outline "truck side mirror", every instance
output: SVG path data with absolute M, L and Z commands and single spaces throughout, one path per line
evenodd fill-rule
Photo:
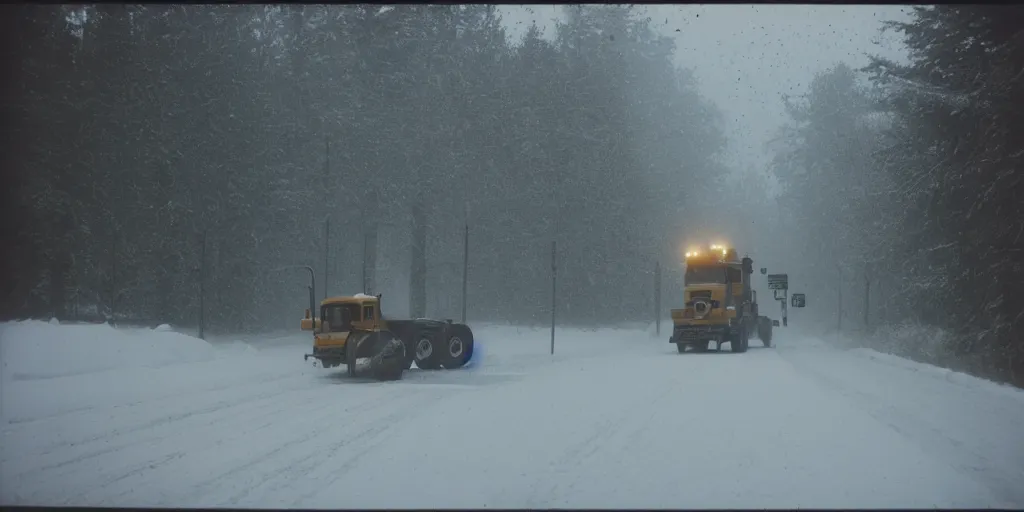
M 791 298 L 791 306 L 795 308 L 801 308 L 805 307 L 805 294 L 801 293 L 794 293 Z
M 781 323 L 777 320 L 772 320 L 772 324 L 774 327 L 778 327 L 780 324 Z
M 767 274 L 767 268 L 762 267 L 761 269 L 760 267 L 760 273 L 763 275 Z

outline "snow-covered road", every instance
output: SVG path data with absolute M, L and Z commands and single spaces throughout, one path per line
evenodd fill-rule
M 347 379 L 343 371 L 315 368 L 301 359 L 309 338 L 300 334 L 216 347 L 177 333 L 28 323 L 2 325 L 2 387 L 0 407 L 0 505 L 59 505 L 292 508 L 565 508 L 778 508 L 1024 507 L 1024 392 L 865 350 L 843 350 L 782 330 L 777 333 L 778 348 L 752 347 L 748 353 L 677 354 L 672 344 L 643 332 L 559 330 L 555 357 L 548 355 L 548 331 L 498 327 L 478 328 L 479 357 L 469 369 L 445 372 L 409 371 L 401 382 L 380 383 Z

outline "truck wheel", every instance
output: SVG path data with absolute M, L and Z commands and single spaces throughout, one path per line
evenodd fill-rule
M 760 339 L 762 340 L 763 346 L 767 348 L 772 346 L 772 326 L 770 320 L 766 317 L 762 317 L 759 322 Z
M 438 336 L 432 337 L 425 333 L 416 333 L 413 358 L 418 368 L 426 370 L 433 370 L 441 367 L 440 361 L 445 349 L 438 346 L 437 340 Z
M 345 350 L 347 375 L 350 377 L 356 377 L 356 368 L 358 348 L 358 342 L 363 337 L 356 333 L 350 333 L 346 339 Z
M 704 353 L 709 351 L 709 342 L 705 341 L 701 342 L 698 342 L 692 345 L 693 351 L 697 352 Z
M 676 342 L 677 349 L 678 353 L 685 353 L 686 346 L 684 343 L 680 342 Z
M 371 353 L 371 369 L 373 376 L 376 380 L 385 381 L 400 380 L 405 369 L 406 362 L 405 345 L 391 333 L 387 331 L 380 331 L 370 335 L 369 339 L 364 342 L 369 345 Z
M 400 339 L 403 344 L 404 353 L 405 355 L 403 363 L 404 370 L 408 370 L 411 369 L 414 359 L 415 345 L 414 338 L 410 338 L 406 333 L 405 337 Z
M 747 351 L 749 339 L 746 325 L 742 325 L 737 333 L 735 334 L 730 342 L 731 350 L 734 353 L 742 353 Z
M 473 336 L 471 331 L 467 326 L 460 324 L 454 324 L 449 332 L 445 344 L 444 356 L 442 359 L 442 364 L 445 369 L 458 369 L 463 367 L 471 360 L 473 353 Z

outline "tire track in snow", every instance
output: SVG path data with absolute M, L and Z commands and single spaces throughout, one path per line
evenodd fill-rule
M 821 363 L 829 361 L 824 358 L 851 356 L 841 352 L 833 352 L 827 348 L 823 348 L 824 352 L 811 356 L 807 354 L 784 354 L 781 358 L 801 376 L 841 396 L 849 403 L 928 453 L 949 467 L 980 485 L 991 488 L 1003 499 L 1007 500 L 1009 508 L 1021 507 L 1024 503 L 1024 489 L 1020 484 L 1024 479 L 1024 471 L 1018 469 L 1016 475 L 1001 474 L 991 469 L 997 467 L 986 454 L 973 449 L 962 440 L 952 437 L 939 426 L 923 420 L 887 401 L 885 397 L 879 397 L 846 384 L 823 369 Z M 951 447 L 958 453 L 956 457 L 941 456 L 935 449 L 937 445 Z M 813 363 L 797 361 L 803 357 L 815 357 L 819 359 Z M 889 362 L 888 366 L 902 370 Z M 884 362 L 875 364 L 888 364 Z
M 87 495 L 99 505 L 108 503 L 101 498 L 109 483 L 84 481 L 89 486 L 78 491 L 55 492 L 47 482 L 72 480 L 68 483 L 83 480 L 75 476 L 88 474 L 90 470 L 82 468 L 105 467 L 123 468 L 124 462 L 143 457 L 152 458 L 175 452 L 180 445 L 191 446 L 186 461 L 197 455 L 197 450 L 203 447 L 216 450 L 223 444 L 238 440 L 237 436 L 246 436 L 257 430 L 279 425 L 282 418 L 289 418 L 309 404 L 323 404 L 325 400 L 320 393 L 334 394 L 338 389 L 334 383 L 325 388 L 323 380 L 297 377 L 296 384 L 268 395 L 260 389 L 244 389 L 245 395 L 181 413 L 165 415 L 158 419 L 101 436 L 93 436 L 79 446 L 67 441 L 48 445 L 51 462 L 31 469 L 20 467 L 18 459 L 5 460 L 1 468 L 3 476 L 0 486 L 8 490 L 19 489 L 21 495 L 32 503 L 53 504 L 53 494 Z M 166 463 L 151 467 L 144 464 L 130 467 L 120 476 L 129 477 L 144 474 Z M 24 465 L 32 465 L 41 459 L 39 452 L 27 453 L 19 459 Z M 365 407 L 370 399 L 361 399 L 357 402 L 347 402 L 347 408 Z M 89 451 L 68 458 L 72 445 Z M 337 410 L 315 408 L 323 415 L 336 414 Z M 127 455 L 112 460 L 119 452 Z M 123 478 L 112 478 L 114 485 Z M 102 446 L 113 442 L 117 446 Z M 89 449 L 99 443 L 99 449 Z M 77 485 L 65 485 L 70 490 Z M 224 436 L 226 430 L 232 436 Z M 188 440 L 179 440 L 188 435 Z
M 109 502 L 102 498 L 106 488 L 128 478 L 136 478 L 142 482 L 153 471 L 167 464 L 192 457 L 201 449 L 202 453 L 225 442 L 223 438 L 213 440 L 207 445 L 196 443 L 197 439 L 208 439 L 213 436 L 203 435 L 202 429 L 177 429 L 177 435 L 164 436 L 156 435 L 147 435 L 58 464 L 53 468 L 13 474 L 9 465 L 3 469 L 7 475 L 2 487 L 22 490 L 23 499 L 33 503 L 50 503 L 54 495 L 66 494 L 89 500 L 75 505 L 93 504 L 102 506 Z M 252 408 L 248 413 L 257 413 L 230 417 L 228 424 L 215 420 L 208 422 L 206 428 L 214 427 L 218 429 L 226 427 L 238 436 L 246 436 L 279 422 L 272 421 L 259 423 L 253 428 L 245 428 L 262 418 L 281 418 L 281 409 Z M 108 480 L 97 481 L 92 478 L 81 479 L 99 466 L 101 473 L 109 469 L 120 473 Z M 189 446 L 188 453 L 162 460 L 158 465 L 148 462 L 177 454 L 180 446 Z M 49 482 L 54 481 L 66 482 L 62 487 L 64 491 L 57 493 Z M 143 463 L 124 464 L 145 457 Z M 180 440 L 181 435 L 190 435 L 188 442 Z M 306 403 L 317 401 L 309 398 Z M 233 428 L 237 422 L 240 428 Z M 125 454 L 121 458 L 115 454 Z
M 356 468 L 363 457 L 374 451 L 390 438 L 383 434 L 396 430 L 411 428 L 414 418 L 422 413 L 425 405 L 452 399 L 458 396 L 431 387 L 411 396 L 406 405 L 402 405 L 398 410 L 377 421 L 381 428 L 374 433 L 369 442 L 362 444 L 359 449 L 340 458 L 343 462 L 336 467 L 331 465 L 332 461 L 339 460 L 338 456 L 329 452 L 316 465 L 303 475 L 309 486 L 314 487 L 309 491 L 302 493 L 287 506 L 291 508 L 300 508 L 312 500 L 333 489 L 334 485 Z M 320 474 L 327 474 L 330 478 L 325 484 L 319 484 Z M 428 401 L 420 398 L 428 395 Z
M 99 482 L 81 482 L 79 486 L 86 486 L 79 493 L 71 492 L 82 504 L 104 506 L 114 502 L 122 504 L 126 501 L 130 502 L 130 496 L 144 496 L 146 501 L 142 506 L 152 505 L 153 497 L 158 494 L 164 496 L 158 506 L 180 507 L 183 500 L 180 495 L 167 496 L 168 483 L 174 483 L 173 488 L 179 487 L 182 478 L 188 478 L 193 472 L 176 467 L 171 463 L 188 464 L 204 457 L 217 457 L 220 450 L 210 449 L 228 442 L 238 442 L 256 432 L 274 426 L 281 426 L 281 421 L 262 422 L 250 428 L 254 421 L 252 417 L 233 416 L 223 421 L 211 421 L 199 429 L 180 429 L 178 435 L 156 439 L 158 453 L 164 453 L 166 457 L 158 464 L 137 463 L 128 466 L 118 465 L 118 476 Z M 292 400 L 284 402 L 286 408 L 259 409 L 260 417 L 284 418 L 292 423 L 285 426 L 286 428 L 303 419 L 287 414 L 302 410 L 303 406 L 324 401 L 322 397 L 308 396 L 306 400 L 299 402 Z M 153 451 L 146 439 L 128 445 L 126 452 L 130 456 Z M 195 443 L 195 437 L 209 440 L 212 436 L 204 434 L 209 431 L 220 432 L 227 430 L 234 435 L 231 439 L 218 438 L 207 444 Z M 181 445 L 188 446 L 188 452 L 179 457 L 169 457 Z M 192 439 L 180 440 L 181 435 L 187 435 Z M 72 477 L 78 473 L 72 472 L 67 476 Z M 195 494 L 189 494 L 188 498 L 195 498 Z M 118 484 L 122 489 L 112 488 Z M 199 467 L 209 467 L 206 463 Z
M 37 467 L 22 473 L 23 478 L 30 478 L 34 475 L 85 461 L 122 450 L 150 440 L 159 440 L 163 437 L 159 431 L 161 427 L 171 427 L 183 421 L 208 415 L 227 414 L 239 408 L 251 407 L 262 402 L 274 402 L 274 398 L 308 387 L 307 383 L 299 383 L 295 386 L 281 389 L 268 395 L 250 396 L 247 400 L 227 399 L 208 405 L 187 411 L 164 415 L 123 429 L 114 429 L 102 434 L 92 435 L 83 439 L 64 440 L 49 445 L 42 449 L 42 453 L 31 454 L 21 457 L 20 462 L 37 461 L 42 456 L 65 453 L 70 449 L 81 449 L 93 444 L 128 438 L 133 434 L 145 432 L 146 438 L 90 451 L 73 457 Z M 19 465 L 19 460 L 3 460 L 4 465 Z M 215 419 L 205 425 L 211 425 L 218 420 Z
M 345 430 L 333 430 L 318 438 L 312 449 L 307 451 L 284 468 L 270 473 L 254 485 L 247 488 L 228 499 L 227 504 L 234 506 L 257 489 L 262 490 L 267 494 L 274 496 L 276 490 L 294 489 L 296 480 L 306 478 L 309 472 L 329 461 L 339 457 L 346 458 L 349 454 L 342 449 L 368 438 L 372 438 L 393 427 L 398 420 L 408 415 L 409 411 L 405 410 L 404 402 L 408 401 L 413 402 L 426 392 L 420 391 L 402 397 L 402 401 L 397 404 L 393 402 L 386 404 L 400 409 L 379 419 L 360 418 L 360 422 L 369 420 L 369 426 L 359 429 L 355 433 Z M 282 475 L 281 481 L 275 482 Z M 374 409 L 381 409 L 383 405 Z
M 294 469 L 307 460 L 321 454 L 328 459 L 346 454 L 335 452 L 351 442 L 351 424 L 346 423 L 344 413 L 339 417 L 340 410 L 329 408 L 318 408 L 313 417 L 297 418 L 302 434 L 291 438 L 263 453 L 205 479 L 190 492 L 188 501 L 202 507 L 221 506 L 239 503 L 256 490 L 277 478 L 290 473 L 296 473 Z M 406 399 L 396 403 L 392 396 L 379 396 L 359 397 L 363 400 L 351 406 L 353 418 L 358 420 L 359 424 L 369 421 L 371 425 L 355 433 L 362 437 L 373 434 L 380 427 L 377 420 L 370 420 L 367 415 L 384 408 L 390 408 L 404 404 Z M 229 489 L 222 484 L 245 474 L 245 479 L 240 489 Z M 333 390 L 322 390 L 311 402 L 320 403 L 330 400 L 322 395 L 333 396 Z M 256 474 L 246 475 L 248 471 L 266 466 L 274 469 Z M 324 446 L 324 439 L 335 439 L 339 432 L 344 436 L 332 445 Z M 311 447 L 298 455 L 293 455 L 294 449 L 306 445 Z M 410 400 L 425 392 L 407 393 L 401 396 Z M 215 497 L 226 492 L 232 493 L 222 498 Z M 353 383 L 352 387 L 359 388 L 365 384 Z M 175 501 L 173 506 L 179 506 L 180 501 Z M 288 413 L 295 413 L 290 407 Z M 325 448 L 333 448 L 326 453 Z M 267 502 L 259 502 L 260 507 Z
M 248 497 L 254 490 L 259 490 L 262 495 L 277 496 L 286 495 L 283 491 L 289 490 L 293 491 L 316 480 L 311 478 L 311 473 L 335 461 L 343 461 L 341 465 L 331 469 L 332 480 L 320 488 L 329 488 L 331 484 L 345 476 L 358 462 L 361 457 L 374 449 L 387 439 L 382 434 L 395 428 L 413 412 L 408 406 L 400 405 L 401 409 L 378 419 L 374 419 L 368 427 L 360 429 L 356 433 L 346 432 L 339 433 L 340 438 L 324 446 L 319 446 L 306 456 L 299 458 L 285 470 L 275 474 L 266 480 L 259 486 L 250 488 L 229 500 L 229 504 L 238 505 L 243 498 Z M 296 507 L 317 491 L 310 492 L 299 492 L 297 497 L 292 500 L 292 507 Z M 421 397 L 426 392 L 419 392 L 409 398 Z M 347 451 L 351 447 L 356 447 L 356 451 Z
M 7 419 L 6 424 L 11 425 L 21 425 L 65 419 L 72 421 L 68 417 L 99 410 L 116 409 L 125 409 L 130 410 L 139 406 L 150 406 L 153 402 L 170 398 L 175 399 L 206 395 L 237 388 L 247 382 L 235 382 L 225 383 L 221 382 L 213 386 L 189 389 L 179 392 L 158 394 L 148 397 L 144 400 L 134 400 L 126 403 L 107 405 L 76 407 L 52 413 L 26 417 L 13 417 Z M 270 377 L 265 377 L 258 382 L 261 386 L 284 380 L 296 378 L 296 373 L 283 373 Z M 88 377 L 94 374 L 83 374 Z
M 37 468 L 22 474 L 22 478 L 30 479 L 34 475 L 44 473 L 67 466 L 88 461 L 95 458 L 133 448 L 150 443 L 166 440 L 167 436 L 154 432 L 146 432 L 144 437 L 82 454 L 73 458 Z M 229 420 L 246 424 L 266 418 L 280 416 L 280 411 L 257 408 L 260 403 L 266 401 L 273 401 L 274 396 L 239 404 L 237 406 L 247 405 L 254 408 L 259 413 L 253 417 L 240 417 L 234 414 Z M 214 426 L 223 426 L 221 418 L 214 418 L 197 427 L 201 429 Z M 176 430 L 185 430 L 194 431 L 191 427 L 184 429 L 179 429 L 180 425 L 173 425 Z M 191 419 L 199 415 L 187 415 L 182 419 Z M 226 412 L 232 409 L 225 408 L 214 412 Z M 218 440 L 214 445 L 220 444 L 224 440 Z M 262 426 L 268 426 L 273 423 L 267 423 Z M 135 432 L 145 429 L 136 429 Z
M 582 440 L 569 446 L 543 474 L 534 486 L 534 490 L 526 500 L 525 508 L 550 508 L 559 506 L 553 503 L 564 490 L 572 490 L 585 472 L 580 470 L 595 454 L 610 448 L 608 441 L 617 437 L 625 431 L 641 431 L 647 427 L 649 418 L 655 416 L 660 410 L 657 406 L 664 398 L 679 390 L 670 386 L 664 386 L 652 395 L 642 392 L 632 393 L 632 396 L 643 396 L 644 400 L 633 400 L 629 407 L 601 411 L 603 419 L 591 425 L 589 435 Z M 639 421 L 637 411 L 650 410 L 650 414 L 642 415 L 643 419 Z M 631 433 L 625 437 L 633 437 Z
M 133 465 L 126 472 L 123 467 L 118 471 L 116 475 L 106 479 L 83 495 L 73 495 L 63 500 L 62 505 L 67 506 L 80 506 L 80 501 L 88 501 L 90 495 L 96 492 L 107 488 L 129 478 L 140 474 L 148 470 L 153 470 L 180 459 L 186 456 L 186 452 L 182 451 L 175 451 L 175 452 L 161 456 Z

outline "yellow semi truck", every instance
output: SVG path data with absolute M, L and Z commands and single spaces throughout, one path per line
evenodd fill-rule
M 754 336 L 760 339 L 765 347 L 772 347 L 772 328 L 779 323 L 760 315 L 756 293 L 751 286 L 751 275 L 753 271 L 753 261 L 750 257 L 738 258 L 735 249 L 719 245 L 711 245 L 705 248 L 688 251 L 685 256 L 684 293 L 684 308 L 671 310 L 673 331 L 669 341 L 676 345 L 679 353 L 690 351 L 706 352 L 712 342 L 719 351 L 723 343 L 729 342 L 732 352 L 742 353 L 747 351 L 750 338 Z

